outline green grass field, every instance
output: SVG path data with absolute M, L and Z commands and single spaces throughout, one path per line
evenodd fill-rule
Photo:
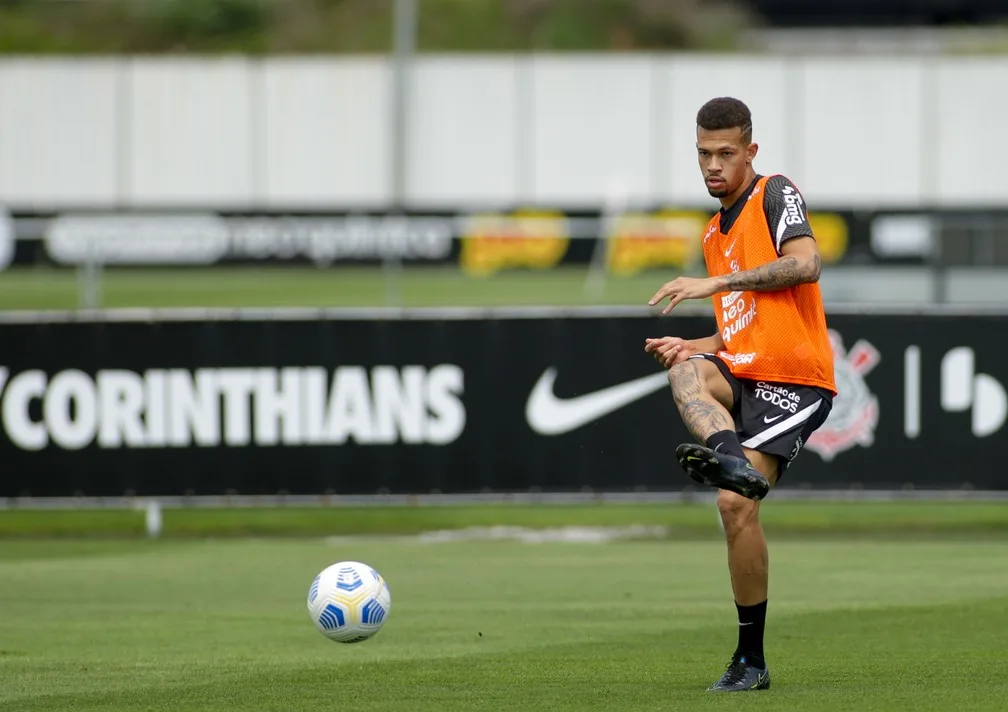
M 263 268 L 143 269 L 109 268 L 102 273 L 102 307 L 271 307 L 438 306 L 625 304 L 644 306 L 660 285 L 676 275 L 665 272 L 652 272 L 632 277 L 607 277 L 599 293 L 585 291 L 586 269 L 564 267 L 541 272 L 504 272 L 488 278 L 471 277 L 454 267 L 408 267 L 391 278 L 378 267 L 325 268 L 272 266 Z M 73 269 L 17 268 L 0 273 L 0 310 L 72 309 L 78 306 L 78 275 Z
M 728 698 L 706 694 L 734 646 L 736 627 L 722 544 L 712 505 L 527 506 L 287 510 L 166 510 L 165 533 L 190 527 L 184 538 L 153 540 L 94 538 L 108 533 L 77 513 L 0 511 L 0 642 L 0 710 L 210 711 L 453 710 L 724 710 L 1004 710 L 1008 689 L 1004 656 L 1008 619 L 1008 505 L 993 503 L 765 503 L 764 509 L 771 546 L 772 575 L 767 650 L 773 673 L 773 690 Z M 331 643 L 314 630 L 305 610 L 306 591 L 316 571 L 343 558 L 363 560 L 379 569 L 389 582 L 394 602 L 386 626 L 373 640 L 350 646 Z M 407 539 L 325 539 L 319 536 L 243 537 L 239 521 L 268 521 L 273 534 L 401 533 L 499 523 L 539 527 L 570 524 L 681 524 L 664 539 L 603 543 L 431 542 Z M 38 537 L 59 528 L 74 538 Z M 304 515 L 312 524 L 298 529 L 294 515 Z
M 713 503 L 510 504 L 413 506 L 336 506 L 252 508 L 164 508 L 163 513 L 163 538 L 241 537 L 318 537 L 336 535 L 410 535 L 437 530 L 454 530 L 475 527 L 508 526 L 532 528 L 594 526 L 623 527 L 638 525 L 664 528 L 669 539 L 720 538 L 721 533 Z M 860 501 L 765 501 L 760 514 L 767 532 L 785 537 L 967 537 L 988 536 L 1008 538 L 1008 501 Z M 22 510 L 0 510 L 0 545 L 7 538 L 145 538 L 143 510 L 110 509 Z

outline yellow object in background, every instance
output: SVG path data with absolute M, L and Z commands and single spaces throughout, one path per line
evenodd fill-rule
M 563 213 L 548 211 L 517 211 L 512 214 L 475 214 L 467 219 L 461 242 L 460 264 L 463 270 L 473 275 L 486 276 L 501 269 L 518 267 L 543 269 L 555 267 L 565 257 L 570 241 L 567 220 Z
M 623 276 L 631 275 L 643 270 L 664 267 L 686 268 L 700 257 L 701 237 L 710 216 L 702 211 L 665 210 L 655 213 L 627 213 L 615 219 L 607 235 L 607 264 L 612 273 Z
M 809 219 L 823 262 L 828 264 L 840 261 L 846 253 L 849 240 L 849 229 L 846 219 L 841 215 L 834 213 L 809 213 Z

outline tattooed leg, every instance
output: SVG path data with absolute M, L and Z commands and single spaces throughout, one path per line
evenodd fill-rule
M 724 405 L 712 394 L 700 367 L 701 362 L 694 360 L 688 360 L 670 368 L 668 375 L 669 380 L 674 398 L 684 423 L 699 443 L 705 443 L 710 436 L 717 432 L 735 429 L 732 417 Z

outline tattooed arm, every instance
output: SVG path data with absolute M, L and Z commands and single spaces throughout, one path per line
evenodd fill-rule
M 821 260 L 815 240 L 811 237 L 806 236 L 789 239 L 781 245 L 781 257 L 774 261 L 755 268 L 718 277 L 718 292 L 743 291 L 772 291 L 786 289 L 800 284 L 817 282 L 821 273 Z
M 767 221 L 767 228 L 773 240 L 778 259 L 755 268 L 718 277 L 697 278 L 682 276 L 664 284 L 648 302 L 654 307 L 665 299 L 670 300 L 661 312 L 666 315 L 683 300 L 708 298 L 715 294 L 739 291 L 774 291 L 783 290 L 800 284 L 817 282 L 821 272 L 821 260 L 801 194 L 791 181 L 782 175 L 774 175 L 766 182 L 763 207 Z
M 815 240 L 810 236 L 793 237 L 783 243 L 780 250 L 781 258 L 752 269 L 716 277 L 699 278 L 679 277 L 663 285 L 648 303 L 653 306 L 668 298 L 669 302 L 661 312 L 667 314 L 683 300 L 708 298 L 715 294 L 736 291 L 774 291 L 786 289 L 799 284 L 818 281 L 821 270 L 821 260 Z

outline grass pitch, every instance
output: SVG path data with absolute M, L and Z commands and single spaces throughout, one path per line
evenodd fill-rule
M 252 508 L 236 507 L 206 508 L 187 507 L 163 509 L 163 538 L 361 535 L 409 535 L 436 530 L 456 530 L 474 527 L 512 526 L 539 529 L 546 527 L 628 527 L 636 525 L 661 528 L 668 539 L 722 538 L 715 506 L 709 502 L 687 503 L 509 504 L 425 506 L 337 506 Z M 1008 537 L 1008 501 L 781 501 L 772 499 L 762 504 L 761 519 L 767 533 L 784 537 L 855 538 L 902 537 Z M 27 538 L 50 537 L 71 538 L 96 537 L 125 539 L 146 537 L 143 510 L 110 509 L 0 510 L 0 547 L 4 537 Z
M 585 289 L 587 270 L 582 267 L 562 267 L 544 271 L 503 272 L 489 277 L 470 277 L 456 267 L 431 267 L 413 266 L 391 273 L 375 267 L 351 267 L 325 268 L 273 266 L 269 267 L 106 269 L 101 276 L 102 294 L 100 305 L 105 308 L 132 307 L 164 308 L 177 307 L 350 307 L 373 306 L 418 307 L 441 306 L 494 306 L 612 304 L 646 306 L 648 300 L 662 284 L 678 275 L 668 271 L 649 272 L 631 277 L 607 276 L 598 291 Z M 78 307 L 78 275 L 73 269 L 13 268 L 0 275 L 0 310 L 72 309 Z
M 418 540 L 287 538 L 176 539 L 158 541 L 74 539 L 0 539 L 0 710 L 200 711 L 461 710 L 803 710 L 1003 710 L 1008 688 L 1004 655 L 1008 615 L 1008 537 L 999 528 L 971 531 L 961 504 L 930 504 L 918 510 L 899 540 L 878 531 L 857 538 L 803 536 L 782 517 L 771 528 L 769 511 L 784 512 L 792 503 L 767 503 L 772 573 L 767 646 L 774 689 L 741 697 L 713 696 L 703 691 L 717 676 L 734 646 L 736 627 L 723 550 L 710 505 L 692 505 L 708 537 L 608 543 L 424 542 Z M 384 629 L 371 641 L 351 646 L 329 642 L 313 629 L 305 609 L 306 590 L 316 571 L 340 559 L 360 559 L 379 568 L 391 585 L 393 606 Z M 531 527 L 569 523 L 570 516 L 598 523 L 657 521 L 658 513 L 628 507 L 615 517 L 608 507 L 551 508 L 521 518 Z M 458 508 L 456 516 L 467 524 L 506 520 L 506 508 Z M 912 536 L 930 508 L 946 507 L 957 515 L 925 537 Z M 451 527 L 446 513 L 435 509 L 426 521 L 391 531 Z M 859 504 L 838 505 L 856 514 Z

